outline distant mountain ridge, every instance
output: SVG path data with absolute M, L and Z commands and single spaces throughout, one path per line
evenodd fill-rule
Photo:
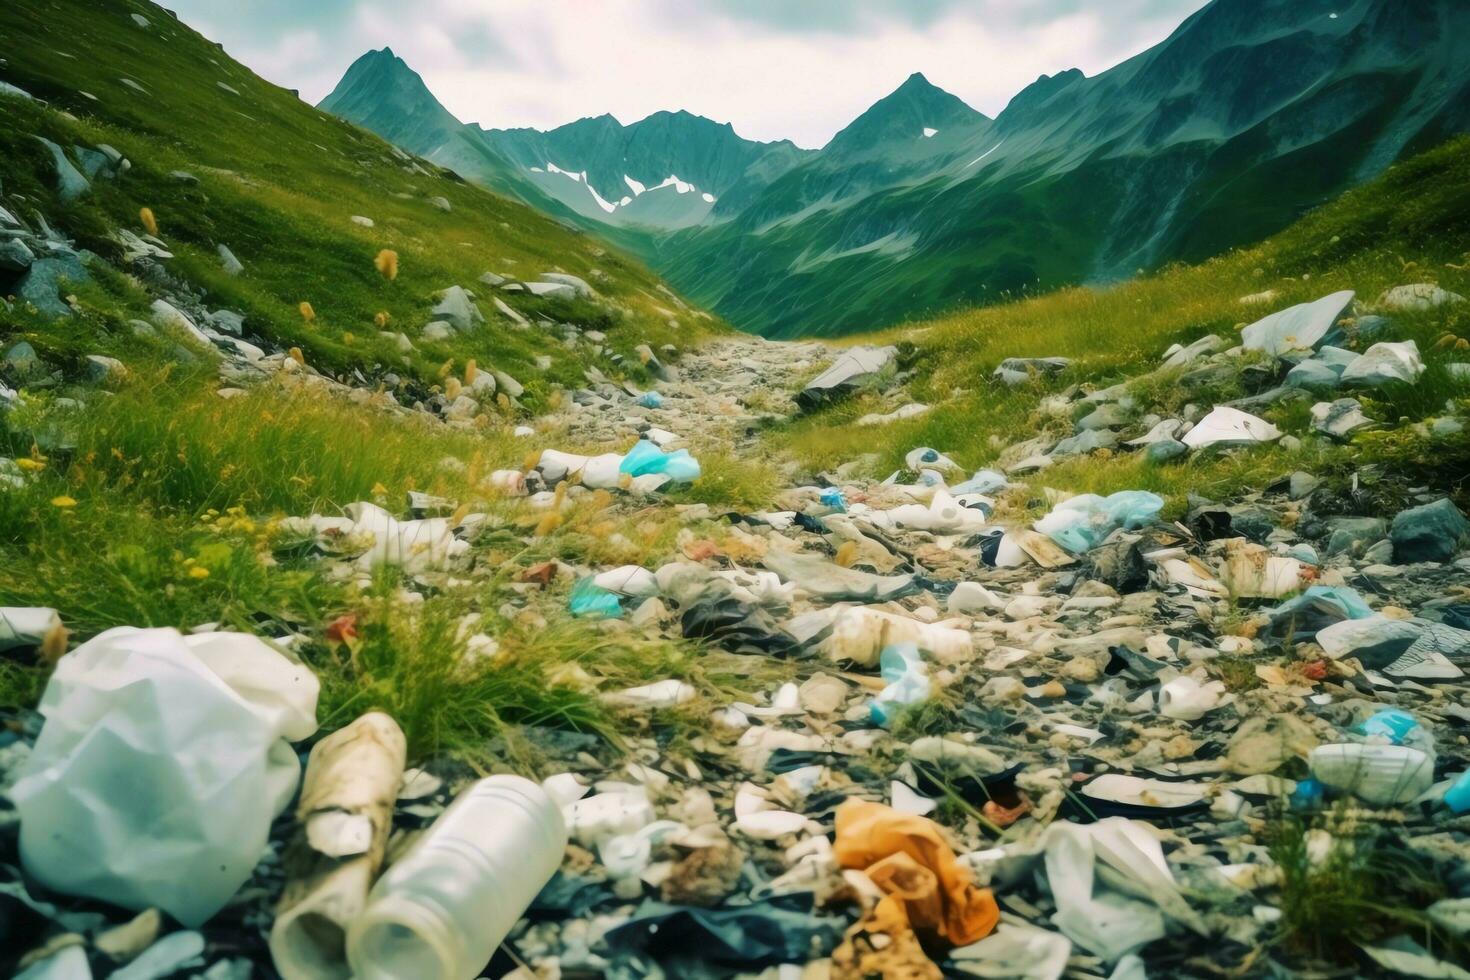
M 366 83 L 374 71 L 350 72 L 323 107 L 352 119 L 482 183 L 523 195 L 526 182 L 573 210 L 585 224 L 640 252 L 675 285 L 740 326 L 774 336 L 829 335 L 869 329 L 928 312 L 1071 283 L 1114 280 L 1175 259 L 1194 261 L 1267 237 L 1310 208 L 1381 172 L 1394 160 L 1470 129 L 1470 3 L 1458 0 L 1212 0 L 1158 45 L 1092 78 L 1074 68 L 1038 78 L 991 120 L 915 73 L 816 151 L 741 140 L 731 129 L 686 113 L 662 113 L 626 127 L 605 116 L 548 131 L 453 129 L 403 81 Z M 676 175 L 680 182 L 639 194 L 625 175 L 644 185 Z M 386 97 L 366 105 L 351 90 L 383 88 Z

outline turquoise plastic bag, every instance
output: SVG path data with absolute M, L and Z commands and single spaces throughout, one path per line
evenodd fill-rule
M 901 708 L 925 700 L 930 694 L 930 680 L 916 644 L 902 644 L 885 647 L 880 654 L 880 675 L 887 685 L 869 705 L 870 716 L 875 723 L 885 728 L 889 726 Z
M 1095 547 L 1117 528 L 1133 529 L 1145 526 L 1156 519 L 1164 504 L 1162 497 L 1147 491 L 1119 491 L 1104 498 L 1095 494 L 1082 494 L 1061 502 L 1045 517 L 1034 524 L 1036 530 L 1047 535 L 1072 554 L 1084 553 Z
M 661 474 L 669 476 L 675 482 L 692 482 L 701 475 L 699 462 L 684 449 L 666 453 L 647 440 L 641 440 L 625 455 L 619 471 L 635 477 L 651 474 Z
M 569 609 L 574 616 L 582 617 L 589 616 L 600 618 L 621 618 L 623 611 L 618 596 L 596 585 L 592 577 L 587 577 L 579 580 L 572 588 L 569 599 Z
M 1320 600 L 1337 607 L 1346 619 L 1362 619 L 1373 615 L 1372 610 L 1354 589 L 1344 586 L 1318 586 L 1310 586 L 1299 595 L 1283 603 L 1272 612 L 1273 619 L 1290 614 L 1300 608 L 1311 605 L 1314 600 Z
M 642 394 L 635 400 L 639 406 L 651 409 L 656 409 L 662 407 L 663 403 L 663 398 L 659 393 L 650 391 Z

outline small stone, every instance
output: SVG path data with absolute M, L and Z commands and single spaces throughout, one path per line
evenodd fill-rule
M 1172 438 L 1161 440 L 1148 445 L 1145 454 L 1145 458 L 1148 462 L 1158 464 L 1169 462 L 1188 455 L 1189 447 L 1181 441 Z
M 1429 504 L 1402 511 L 1394 518 L 1390 532 L 1396 562 L 1403 564 L 1419 562 L 1442 562 L 1450 560 L 1457 550 L 1459 539 L 1470 530 L 1470 523 L 1449 498 L 1442 498 Z

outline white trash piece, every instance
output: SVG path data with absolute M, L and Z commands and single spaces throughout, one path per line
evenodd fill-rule
M 1433 784 L 1434 754 L 1406 745 L 1353 742 L 1323 745 L 1311 750 L 1308 761 L 1311 774 L 1327 788 L 1353 794 L 1365 802 L 1382 806 L 1406 803 L 1421 795 Z
M 559 808 L 548 794 L 531 781 L 516 776 L 500 775 L 480 780 L 460 795 L 410 850 L 384 873 L 371 893 L 368 906 L 348 931 L 347 957 L 357 980 L 473 980 L 560 864 L 569 836 Z
M 17 648 L 36 647 L 55 629 L 62 625 L 57 610 L 45 607 L 0 607 L 0 651 Z
M 156 906 L 192 928 L 213 916 L 246 881 L 265 849 L 271 821 L 289 803 L 301 771 L 290 743 L 315 732 L 318 678 L 253 635 L 224 632 L 183 636 L 173 629 L 119 628 L 106 631 L 60 659 L 38 708 L 46 720 L 35 746 L 10 794 L 21 819 L 20 848 L 23 865 L 39 882 L 56 891 L 95 898 L 136 911 Z
M 535 467 L 547 483 L 553 485 L 565 479 L 580 479 L 581 485 L 593 489 L 611 489 L 620 486 L 623 454 L 607 453 L 592 457 L 552 450 L 543 450 Z
M 1197 720 L 1224 703 L 1226 692 L 1225 684 L 1218 681 L 1202 682 L 1198 677 L 1191 675 L 1182 675 L 1161 685 L 1159 692 L 1159 712 L 1167 717 L 1187 721 Z
M 1191 449 L 1199 449 L 1218 446 L 1238 446 L 1275 441 L 1281 437 L 1281 431 L 1270 422 L 1234 408 L 1222 405 L 1216 407 L 1187 433 L 1182 438 L 1183 443 Z
M 851 661 L 863 667 L 872 667 L 878 663 L 881 651 L 887 646 L 911 644 L 928 651 L 941 663 L 959 662 L 969 659 L 974 647 L 970 631 L 941 624 L 929 624 L 901 615 L 861 606 L 844 608 L 836 614 L 831 631 L 823 647 L 828 658 L 835 661 Z
M 593 578 L 593 583 L 601 589 L 624 596 L 635 597 L 646 597 L 658 595 L 660 588 L 653 572 L 636 565 L 626 565 L 596 574 Z

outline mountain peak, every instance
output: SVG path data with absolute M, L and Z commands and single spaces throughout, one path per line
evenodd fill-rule
M 424 134 L 431 133 L 441 139 L 448 139 L 461 125 L 434 96 L 417 72 L 386 46 L 381 49 L 366 52 L 352 63 L 334 89 L 318 104 L 318 108 L 372 129 L 391 141 L 412 146 L 424 142 Z
M 984 121 L 987 117 L 972 108 L 960 99 L 931 83 L 922 72 L 914 72 L 899 86 L 872 106 L 829 141 L 826 151 L 857 152 L 871 148 L 875 144 L 888 141 L 918 139 L 921 133 Z

